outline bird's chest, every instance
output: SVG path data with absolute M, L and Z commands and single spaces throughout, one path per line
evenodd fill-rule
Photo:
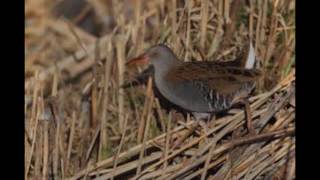
M 209 89 L 204 85 L 200 83 L 197 83 L 189 81 L 185 81 L 177 83 L 164 78 L 163 77 L 155 76 L 155 82 L 158 89 L 161 94 L 169 101 L 187 110 L 194 112 L 216 112 L 224 110 L 230 107 L 230 96 L 223 96 Z

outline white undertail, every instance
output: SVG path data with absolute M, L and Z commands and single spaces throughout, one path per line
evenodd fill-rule
M 250 44 L 249 51 L 245 66 L 246 69 L 252 69 L 255 63 L 255 54 L 254 49 L 251 41 Z

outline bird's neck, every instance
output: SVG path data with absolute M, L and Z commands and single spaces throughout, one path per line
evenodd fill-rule
M 161 78 L 165 77 L 172 69 L 177 67 L 178 66 L 182 65 L 183 62 L 179 60 L 176 58 L 172 58 L 169 60 L 159 60 L 157 63 L 153 64 L 155 72 L 155 76 Z
M 171 61 L 171 63 L 162 64 L 161 66 L 155 66 L 154 69 L 155 70 L 155 74 L 154 79 L 155 77 L 155 83 L 158 89 L 163 96 L 169 99 L 173 99 L 168 96 L 171 96 L 170 93 L 174 88 L 175 90 L 175 85 L 166 78 L 168 73 L 174 68 L 183 64 L 183 62 L 176 59 L 175 61 Z

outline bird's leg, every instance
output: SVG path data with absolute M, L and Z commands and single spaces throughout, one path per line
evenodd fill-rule
M 212 117 L 212 115 L 208 113 L 195 113 L 194 111 L 193 116 L 195 117 L 196 121 L 200 122 L 198 124 L 206 134 L 209 132 L 209 123 Z M 207 120 L 207 123 L 204 122 L 204 120 Z
M 200 126 L 203 130 L 206 135 L 209 131 L 209 128 L 207 122 L 206 124 L 203 120 L 199 120 L 199 124 Z
M 251 135 L 255 135 L 256 133 L 256 132 L 253 126 L 252 121 L 252 115 L 249 101 L 247 100 L 249 99 L 242 99 L 238 101 L 238 103 L 244 105 L 245 110 L 245 114 L 247 122 L 247 128 L 250 136 Z
M 252 115 L 250 105 L 248 100 L 246 99 L 243 100 L 243 101 L 245 108 L 246 117 L 247 121 L 247 126 L 249 133 L 249 135 L 255 135 L 256 133 L 256 132 L 252 124 Z

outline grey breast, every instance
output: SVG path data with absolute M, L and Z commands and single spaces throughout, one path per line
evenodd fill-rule
M 223 96 L 219 94 L 208 88 L 205 83 L 192 81 L 187 81 L 179 83 L 171 83 L 166 81 L 161 83 L 163 85 L 159 89 L 163 96 L 173 103 L 185 109 L 196 112 L 216 112 L 221 111 L 230 107 L 230 99 L 229 101 L 230 96 Z
M 214 111 L 214 106 L 213 108 L 212 104 L 208 98 L 206 98 L 209 91 L 207 90 L 206 89 L 205 85 L 201 85 L 201 83 L 198 83 L 190 81 L 185 81 L 187 82 L 184 82 L 172 85 L 172 89 L 175 95 L 175 97 L 174 98 L 178 105 L 180 105 L 184 108 L 192 111 L 201 112 L 210 112 Z

